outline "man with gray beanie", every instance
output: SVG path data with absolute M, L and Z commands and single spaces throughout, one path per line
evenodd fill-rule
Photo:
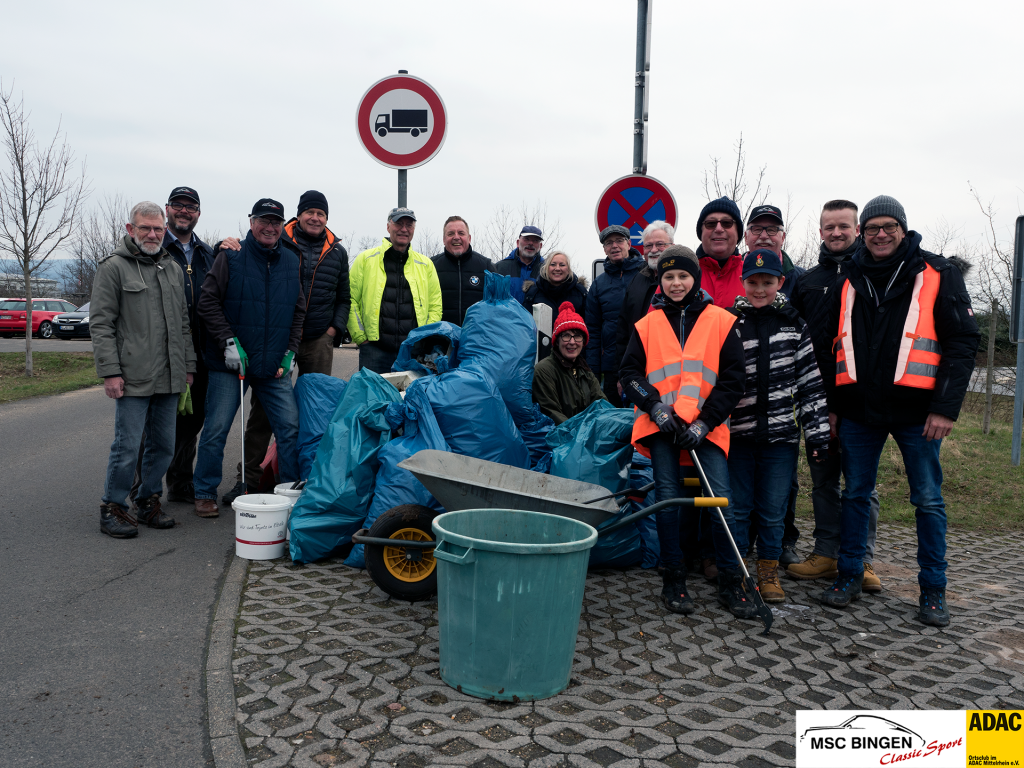
M 702 210 L 697 221 L 697 236 L 702 241 L 696 252 L 702 272 L 702 287 L 711 297 L 715 305 L 727 309 L 732 307 L 737 296 L 744 295 L 741 277 L 743 261 L 737 246 L 743 234 L 742 216 L 736 203 L 726 196 L 710 201 Z
M 890 434 L 902 453 L 917 521 L 919 577 L 919 620 L 927 625 L 946 626 L 950 622 L 946 597 L 946 513 L 941 491 L 940 445 L 956 421 L 973 369 L 980 335 L 962 275 L 954 263 L 921 248 L 922 235 L 908 229 L 904 208 L 896 199 L 882 195 L 867 202 L 859 218 L 864 242 L 843 267 L 846 276 L 832 307 L 830 327 L 833 331 L 835 356 L 819 360 L 830 408 L 830 422 L 838 416 L 845 487 L 842 498 L 841 538 L 837 579 L 821 596 L 822 604 L 842 609 L 861 596 L 869 516 L 869 497 L 875 485 L 880 455 Z

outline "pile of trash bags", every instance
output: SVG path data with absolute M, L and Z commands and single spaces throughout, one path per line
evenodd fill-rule
M 415 329 L 403 343 L 393 370 L 420 376 L 406 386 L 404 396 L 380 375 L 362 369 L 347 382 L 312 373 L 299 378 L 295 391 L 300 412 L 300 470 L 308 482 L 292 511 L 290 521 L 290 555 L 294 562 L 306 563 L 321 559 L 351 542 L 351 536 L 361 528 L 369 528 L 382 513 L 401 504 L 419 504 L 443 511 L 431 494 L 399 463 L 423 449 L 446 451 L 521 468 L 599 484 L 617 493 L 630 481 L 632 412 L 600 402 L 556 428 L 531 399 L 537 332 L 531 315 L 510 295 L 510 278 L 487 272 L 483 300 L 469 307 L 463 327 L 441 322 Z M 657 559 L 657 541 L 652 520 L 648 526 L 631 526 L 599 540 L 591 555 L 591 565 L 654 567 Z M 364 567 L 362 546 L 356 545 L 344 562 L 352 567 Z

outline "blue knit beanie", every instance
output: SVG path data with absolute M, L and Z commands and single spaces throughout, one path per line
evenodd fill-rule
M 712 213 L 724 213 L 729 215 L 735 220 L 739 239 L 743 238 L 743 226 L 742 217 L 739 209 L 735 202 L 726 196 L 723 196 L 719 198 L 711 201 L 702 209 L 698 220 L 696 229 L 698 238 L 702 238 L 702 228 L 705 218 Z

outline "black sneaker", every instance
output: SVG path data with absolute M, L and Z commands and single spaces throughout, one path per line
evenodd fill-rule
M 757 611 L 751 599 L 744 590 L 742 573 L 738 570 L 728 570 L 720 568 L 718 574 L 718 600 L 725 607 L 737 618 L 752 618 L 757 615 Z
M 244 481 L 238 481 L 233 488 L 222 496 L 223 503 L 230 505 L 237 497 L 246 493 L 254 493 L 253 489 L 247 489 Z
M 802 558 L 798 555 L 794 546 L 783 546 L 781 554 L 778 561 L 780 566 L 787 566 L 803 562 Z
M 101 532 L 114 538 L 131 538 L 138 535 L 138 522 L 130 513 L 118 504 L 110 503 L 105 503 L 100 506 L 101 520 Z
M 148 527 L 158 529 L 168 529 L 174 527 L 175 523 L 174 519 L 163 513 L 159 494 L 153 494 L 148 498 L 136 503 L 136 509 L 138 517 L 138 522 L 146 524 Z
M 693 613 L 696 609 L 695 603 L 688 593 L 686 582 L 686 571 L 681 567 L 666 569 L 663 576 L 663 588 L 661 596 L 667 610 L 671 612 L 685 615 Z
M 919 620 L 926 625 L 941 627 L 947 626 L 950 621 L 950 615 L 948 605 L 945 599 L 945 588 L 923 588 L 919 600 Z
M 862 594 L 863 573 L 853 574 L 845 574 L 840 572 L 832 586 L 825 590 L 820 597 L 820 602 L 825 605 L 836 608 L 844 608 L 860 598 Z
M 194 485 L 191 481 L 180 488 L 168 489 L 167 496 L 168 503 L 194 503 L 195 497 Z

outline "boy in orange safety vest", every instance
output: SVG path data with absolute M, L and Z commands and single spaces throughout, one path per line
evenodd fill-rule
M 651 458 L 657 501 L 680 497 L 682 467 L 691 464 L 688 451 L 696 452 L 715 495 L 731 497 L 727 459 L 729 447 L 728 416 L 743 393 L 745 380 L 743 345 L 733 329 L 736 318 L 725 310 L 714 306 L 709 296 L 700 289 L 701 269 L 693 250 L 675 244 L 662 252 L 656 268 L 661 291 L 654 296 L 649 313 L 636 323 L 622 360 L 620 379 L 625 395 L 637 407 L 633 433 L 633 446 Z M 686 573 L 681 547 L 681 513 L 677 507 L 657 513 L 657 527 L 665 571 L 661 597 L 670 612 L 688 614 L 697 609 L 686 585 Z M 755 607 L 742 587 L 742 573 L 720 519 L 712 516 L 712 534 L 718 563 L 718 600 L 738 618 L 753 618 Z M 732 531 L 732 507 L 722 510 Z

